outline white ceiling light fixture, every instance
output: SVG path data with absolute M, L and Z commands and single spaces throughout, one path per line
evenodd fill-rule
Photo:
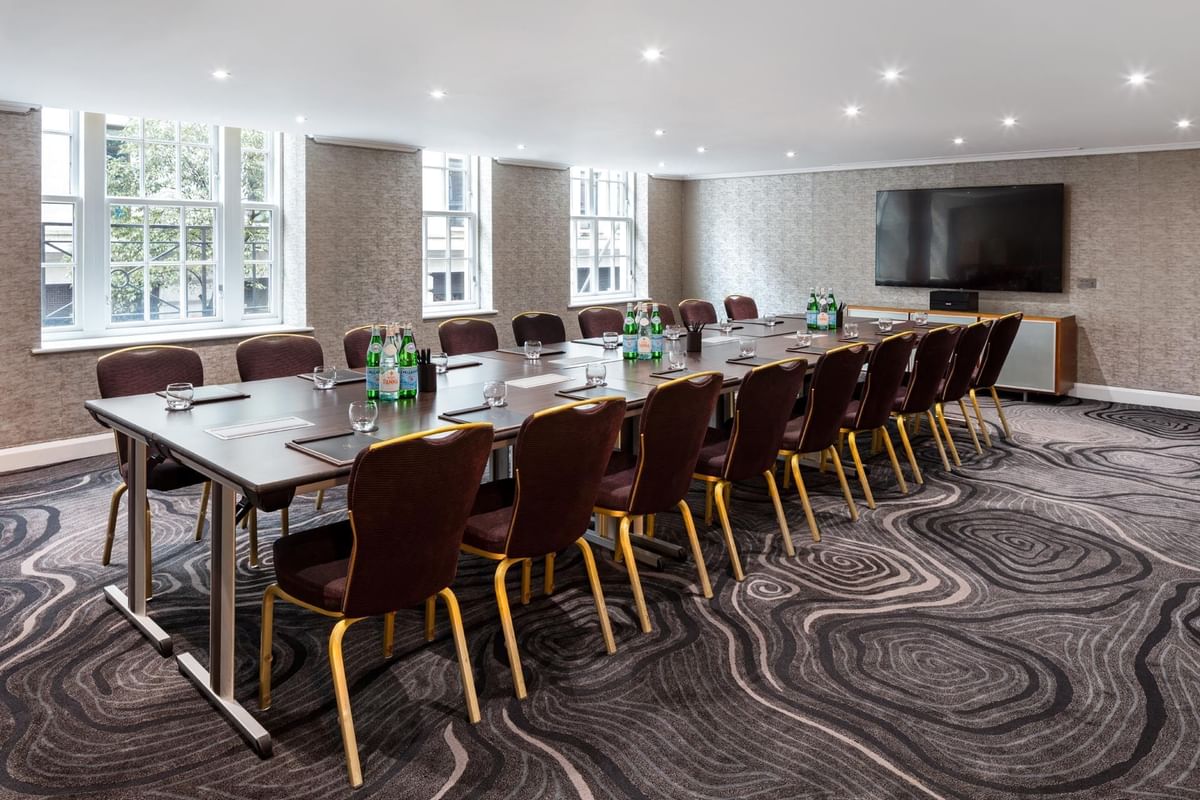
M 661 137 L 665 135 L 666 131 L 663 129 L 655 129 L 653 134 L 657 137 Z
M 1003 126 L 1007 128 L 1011 128 L 1017 125 L 1017 117 L 1009 115 L 1004 117 L 1001 121 Z
M 218 80 L 225 80 L 231 77 L 231 73 L 224 69 L 216 69 L 211 73 L 212 77 Z
M 1192 120 L 1184 118 L 1177 121 L 1176 125 L 1178 129 L 1185 130 L 1191 128 L 1192 124 Z
M 851 105 L 847 105 L 843 110 L 844 115 L 849 118 L 857 118 L 862 112 L 862 107 L 858 105 L 853 104 Z
M 1148 83 L 1149 77 L 1147 73 L 1138 71 L 1128 75 L 1126 81 L 1128 85 L 1135 87 L 1142 87 Z
M 429 96 L 433 99 L 437 100 L 441 100 L 445 98 L 447 94 L 444 90 L 439 88 L 435 88 L 429 92 Z
M 663 168 L 666 166 L 666 162 L 662 161 L 658 162 L 658 168 Z
M 699 146 L 695 149 L 697 153 L 702 154 L 706 153 L 707 151 L 705 146 Z
M 891 83 L 897 82 L 901 76 L 901 70 L 897 68 L 888 68 L 881 73 L 884 81 Z
M 965 139 L 962 137 L 956 137 L 951 141 L 956 145 L 961 145 L 965 144 Z
M 307 122 L 307 117 L 303 115 L 298 115 L 295 117 L 295 121 L 300 124 Z
M 642 59 L 652 63 L 661 60 L 663 55 L 662 50 L 656 47 L 652 47 L 642 50 Z
M 526 145 L 522 143 L 520 143 L 516 145 L 516 149 L 520 151 L 524 151 L 526 149 Z
M 794 158 L 796 154 L 794 151 L 787 151 L 784 156 L 790 159 L 790 158 Z

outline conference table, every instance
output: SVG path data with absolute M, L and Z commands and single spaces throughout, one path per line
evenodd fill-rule
M 284 507 L 295 494 L 336 486 L 348 480 L 350 470 L 287 446 L 292 439 L 349 430 L 348 406 L 366 395 L 362 381 L 317 391 L 311 380 L 289 377 L 223 385 L 244 397 L 220 402 L 198 403 L 186 411 L 167 411 L 163 396 L 149 394 L 87 401 L 85 407 L 99 423 L 127 436 L 130 450 L 126 478 L 129 508 L 145 508 L 147 460 L 152 454 L 172 457 L 211 480 L 210 597 L 207 667 L 192 652 L 174 652 L 171 636 L 150 615 L 147 608 L 146 515 L 128 513 L 126 589 L 106 585 L 103 596 L 165 656 L 175 655 L 179 669 L 263 758 L 272 754 L 271 735 L 235 697 L 235 610 L 236 588 L 235 538 L 238 495 L 266 509 Z M 625 361 L 618 350 L 606 350 L 593 339 L 545 345 L 541 358 L 531 361 L 513 349 L 455 356 L 450 370 L 437 376 L 437 391 L 421 393 L 415 400 L 379 403 L 376 438 L 385 439 L 451 424 L 441 414 L 482 405 L 482 385 L 489 380 L 508 382 L 508 406 L 496 413 L 493 475 L 508 474 L 507 454 L 524 418 L 540 410 L 578 399 L 616 394 L 627 399 L 627 432 L 651 389 L 666 380 L 713 369 L 723 374 L 724 391 L 730 394 L 753 367 L 770 360 L 804 357 L 812 368 L 823 352 L 850 342 L 834 331 L 817 334 L 809 346 L 798 352 L 793 334 L 804 326 L 803 315 L 781 315 L 776 325 L 740 320 L 727 337 L 716 330 L 702 332 L 702 351 L 687 354 L 686 369 L 666 374 L 666 359 Z M 564 397 L 560 392 L 585 385 L 584 365 L 605 361 L 607 386 Z M 737 363 L 741 338 L 753 338 L 758 348 L 755 360 Z M 869 345 L 882 338 L 869 322 L 860 321 L 860 341 Z M 212 431 L 230 431 L 230 425 L 261 432 L 224 439 Z M 474 412 L 470 421 L 489 421 L 490 411 Z M 303 427 L 276 429 L 285 418 Z M 911 327 L 911 323 L 898 323 L 892 333 Z M 636 442 L 636 437 L 625 433 L 622 442 Z

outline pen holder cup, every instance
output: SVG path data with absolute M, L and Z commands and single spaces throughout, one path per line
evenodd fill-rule
M 702 349 L 702 331 L 689 331 L 686 335 L 686 349 L 688 353 L 699 353 Z
M 437 377 L 436 366 L 433 364 L 418 364 L 418 391 L 422 393 L 433 393 L 437 391 Z

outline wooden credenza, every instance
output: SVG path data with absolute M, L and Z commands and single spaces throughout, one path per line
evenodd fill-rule
M 998 388 L 1061 395 L 1066 393 L 1075 385 L 1077 368 L 1077 332 L 1075 316 L 1054 317 L 1025 315 L 998 382 Z M 848 306 L 848 312 L 855 317 L 872 319 L 882 317 L 906 321 L 913 313 L 924 309 L 864 306 Z M 928 311 L 930 323 L 955 324 L 969 324 L 982 319 L 994 319 L 1003 315 L 991 313 Z

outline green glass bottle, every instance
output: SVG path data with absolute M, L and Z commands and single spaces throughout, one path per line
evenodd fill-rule
M 829 316 L 829 330 L 836 330 L 838 326 L 838 306 L 834 295 L 832 289 L 828 289 Z
M 634 303 L 627 303 L 627 307 L 623 332 L 623 355 L 625 360 L 637 360 L 637 349 L 638 327 L 634 315 Z
M 379 395 L 380 401 L 394 401 L 398 399 L 399 387 L 398 348 L 394 332 L 389 328 L 387 335 L 382 347 Z
M 653 304 L 650 318 L 651 344 L 651 357 L 654 359 L 661 359 L 664 351 L 665 331 L 665 327 L 662 321 L 658 304 Z
M 378 400 L 383 343 L 379 325 L 372 325 L 371 332 L 366 358 L 366 398 L 372 400 Z
M 817 330 L 817 318 L 819 311 L 819 307 L 815 291 L 815 288 L 810 287 L 810 296 L 806 310 L 806 322 L 808 330 Z
M 398 398 L 403 399 L 413 399 L 417 397 L 418 391 L 418 358 L 411 323 L 405 325 L 403 331 L 403 337 L 400 344 L 398 360 L 399 364 L 399 387 Z

